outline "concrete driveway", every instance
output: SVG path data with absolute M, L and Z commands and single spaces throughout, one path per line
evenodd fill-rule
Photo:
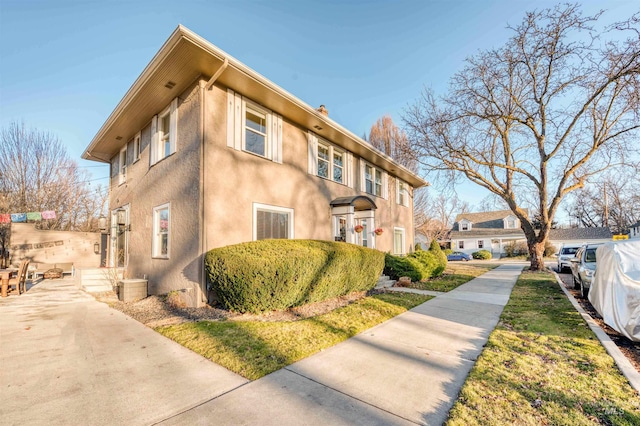
M 42 281 L 23 294 L 0 299 L 0 391 L 3 401 L 0 405 L 0 423 L 4 425 L 140 425 L 153 424 L 245 384 L 247 380 L 207 360 L 100 302 L 76 287 L 72 279 Z

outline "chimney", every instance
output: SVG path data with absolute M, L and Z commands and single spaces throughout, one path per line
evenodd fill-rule
M 329 114 L 328 111 L 323 104 L 319 106 L 321 107 L 317 108 L 317 111 L 326 116 L 330 115 Z

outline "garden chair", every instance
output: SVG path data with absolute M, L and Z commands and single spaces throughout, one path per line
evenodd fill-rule
M 26 291 L 26 278 L 28 266 L 30 262 L 29 260 L 23 260 L 20 264 L 17 276 L 14 278 L 10 278 L 9 283 L 9 288 L 10 290 L 14 285 L 19 295 Z

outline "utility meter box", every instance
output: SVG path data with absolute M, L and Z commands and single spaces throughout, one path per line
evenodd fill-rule
M 118 282 L 118 297 L 120 301 L 126 302 L 130 302 L 140 300 L 146 298 L 148 295 L 148 280 L 140 279 L 125 279 Z

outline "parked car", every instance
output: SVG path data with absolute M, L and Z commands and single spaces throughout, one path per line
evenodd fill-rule
M 557 268 L 558 272 L 562 272 L 566 269 L 571 269 L 571 258 L 575 257 L 576 253 L 581 246 L 582 245 L 563 245 L 558 253 L 556 253 L 557 259 Z
M 578 249 L 574 257 L 570 259 L 572 276 L 575 289 L 580 289 L 583 297 L 586 298 L 588 294 L 595 272 L 597 263 L 596 254 L 596 249 L 603 244 L 600 243 L 596 244 L 586 244 Z
M 450 261 L 468 261 L 472 259 L 472 256 L 468 254 L 460 252 L 454 252 L 448 255 L 447 256 L 447 260 Z

